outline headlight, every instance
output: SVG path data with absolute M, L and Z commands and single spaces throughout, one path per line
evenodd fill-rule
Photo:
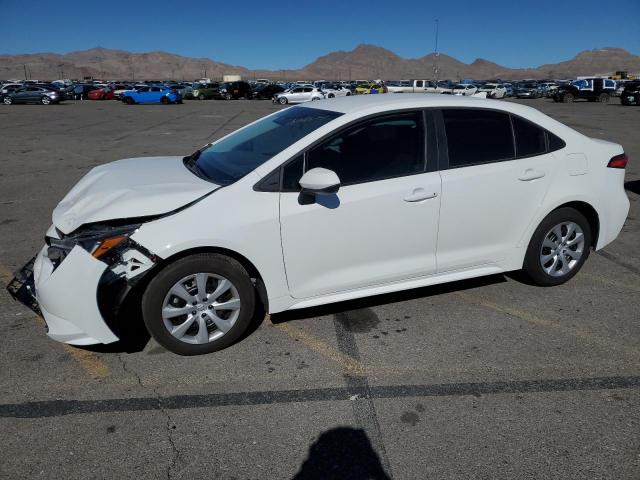
M 66 236 L 61 239 L 47 237 L 46 242 L 49 247 L 47 251 L 47 255 L 56 267 L 77 244 L 87 251 L 95 258 L 103 260 L 107 263 L 111 263 L 110 254 L 120 251 L 118 247 L 125 246 L 129 237 L 139 228 L 140 224 L 117 226 L 112 226 L 104 224 L 94 224 L 88 226 L 77 233 Z

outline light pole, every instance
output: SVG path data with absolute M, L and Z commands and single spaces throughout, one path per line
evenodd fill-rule
M 438 50 L 439 25 L 439 19 L 435 19 L 435 27 L 436 25 L 435 33 L 434 64 L 433 71 L 434 69 L 434 79 L 437 85 L 438 77 L 438 59 L 439 55 Z

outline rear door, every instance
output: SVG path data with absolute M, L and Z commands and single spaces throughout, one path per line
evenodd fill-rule
M 462 108 L 442 109 L 438 124 L 444 131 L 447 140 L 440 149 L 447 152 L 448 163 L 442 171 L 442 196 L 438 243 L 438 271 L 444 272 L 491 264 L 507 259 L 523 240 L 523 236 L 541 206 L 555 171 L 556 161 L 547 146 L 547 135 L 543 129 L 519 117 L 498 110 Z

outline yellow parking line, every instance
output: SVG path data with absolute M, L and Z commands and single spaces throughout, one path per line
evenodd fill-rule
M 287 323 L 273 324 L 276 329 L 299 341 L 312 350 L 320 354 L 340 366 L 344 372 L 350 375 L 361 376 L 365 376 L 365 367 L 358 361 L 349 356 L 338 351 L 321 340 Z
M 602 277 L 602 276 L 590 274 L 585 272 L 580 272 L 575 278 L 583 278 L 591 280 L 609 286 L 619 288 L 624 290 L 628 290 L 636 292 L 640 292 L 640 286 L 632 283 L 625 283 L 618 281 Z
M 479 296 L 470 293 L 456 292 L 458 296 L 470 303 L 476 304 L 507 315 L 515 317 L 535 325 L 556 329 L 590 343 L 597 344 L 608 349 L 623 350 L 630 354 L 635 355 L 640 354 L 640 349 L 619 344 L 601 337 L 582 330 L 566 326 L 559 322 L 540 317 L 525 311 L 486 300 Z
M 2 281 L 6 287 L 13 278 L 13 275 L 11 271 L 6 267 L 4 265 L 0 264 L 0 281 Z
M 110 368 L 93 352 L 74 347 L 67 344 L 63 344 L 63 347 L 66 352 L 71 355 L 90 376 L 95 379 L 99 379 L 107 377 L 111 374 Z
M 111 372 L 109 368 L 95 353 L 77 348 L 67 344 L 63 344 L 63 347 L 66 352 L 71 355 L 90 376 L 97 379 L 109 376 Z M 7 285 L 13 279 L 13 275 L 9 269 L 0 263 L 0 280 Z M 31 317 L 43 326 L 45 324 L 43 319 L 37 316 Z

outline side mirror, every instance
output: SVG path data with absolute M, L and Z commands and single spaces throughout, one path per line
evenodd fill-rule
M 320 167 L 308 170 L 302 177 L 299 182 L 299 183 L 302 188 L 302 193 L 318 195 L 328 195 L 337 193 L 340 186 L 340 179 L 334 171 Z

